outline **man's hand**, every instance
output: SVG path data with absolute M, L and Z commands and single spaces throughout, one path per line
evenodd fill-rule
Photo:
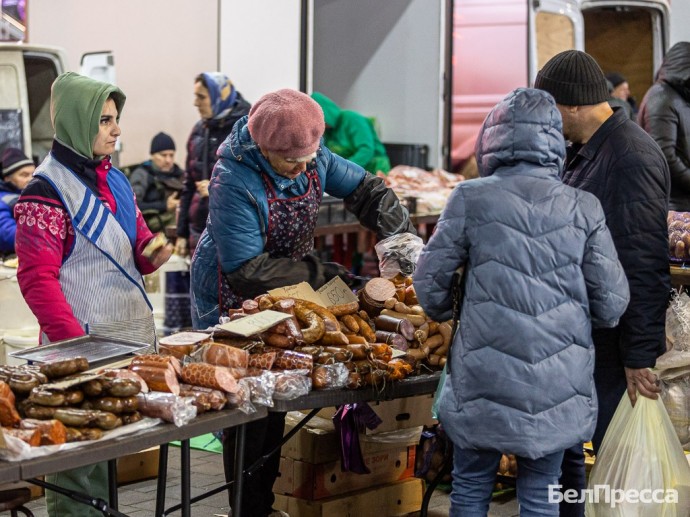
M 200 180 L 195 183 L 196 185 L 196 189 L 200 196 L 203 197 L 208 197 L 209 194 L 208 191 L 209 180 Z
M 167 197 L 166 206 L 168 212 L 174 212 L 177 208 L 180 202 L 177 192 L 173 192 L 170 196 Z
M 151 263 L 158 268 L 167 262 L 173 252 L 173 245 L 169 243 L 155 250 L 150 259 Z
M 637 390 L 643 396 L 652 399 L 657 399 L 658 395 L 661 391 L 657 375 L 652 372 L 647 368 L 642 368 L 638 369 L 625 367 L 625 372 L 627 383 L 627 393 L 634 407 L 637 399 Z
M 181 237 L 177 237 L 175 245 L 175 253 L 182 257 L 186 257 L 188 254 L 188 243 L 186 238 Z

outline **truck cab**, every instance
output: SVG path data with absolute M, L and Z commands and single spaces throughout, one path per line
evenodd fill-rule
M 618 72 L 628 80 L 633 97 L 639 101 L 654 81 L 654 74 L 660 65 L 669 42 L 669 1 L 663 0 L 455 0 L 453 18 L 453 65 L 451 159 L 453 171 L 465 173 L 473 168 L 473 152 L 478 130 L 489 110 L 514 88 L 533 85 L 537 73 L 548 60 L 559 52 L 570 49 L 584 50 L 595 58 L 605 73 Z
M 64 50 L 58 47 L 12 43 L 0 43 L 0 153 L 7 147 L 15 147 L 20 149 L 36 163 L 40 163 L 50 150 L 54 133 L 50 116 L 50 105 L 51 85 L 58 75 L 67 71 L 67 59 Z M 80 73 L 102 80 L 114 82 L 114 71 L 111 52 L 97 52 L 86 54 L 82 57 Z

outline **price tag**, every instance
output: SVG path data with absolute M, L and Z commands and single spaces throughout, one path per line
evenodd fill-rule
M 274 289 L 269 291 L 269 294 L 275 296 L 280 296 L 310 301 L 325 307 L 325 305 L 320 295 L 306 282 L 302 282 L 298 284 Z
M 345 304 L 358 301 L 358 299 L 351 290 L 340 277 L 334 277 L 317 291 L 322 300 L 322 305 L 329 307 L 329 306 Z
M 270 310 L 266 310 L 217 326 L 220 328 L 229 332 L 247 337 L 260 333 L 272 327 L 278 323 L 287 319 L 292 318 L 290 314 Z

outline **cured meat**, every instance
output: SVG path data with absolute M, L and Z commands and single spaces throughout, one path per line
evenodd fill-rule
M 165 356 L 154 354 L 146 354 L 144 355 L 139 355 L 134 357 L 131 362 L 132 365 L 159 366 L 171 366 L 178 376 L 181 372 L 181 364 L 179 359 L 173 355 L 165 355 Z
M 213 410 L 218 410 L 223 409 L 227 401 L 225 393 L 219 390 L 217 390 L 200 386 L 196 386 L 185 384 L 180 384 L 181 392 L 197 392 L 206 394 Z
M 16 400 L 14 394 L 7 383 L 3 381 L 0 381 L 0 425 L 12 427 L 16 425 L 21 419 L 15 405 Z
M 307 369 L 311 370 L 313 367 L 313 355 L 290 350 L 281 350 L 276 353 L 276 358 L 274 364 L 275 368 L 288 370 L 301 369 Z
M 40 433 L 40 445 L 51 445 L 62 444 L 67 441 L 67 431 L 63 423 L 54 419 L 48 420 L 25 419 L 20 422 L 19 427 L 21 429 L 32 430 L 37 429 Z
M 185 383 L 193 385 L 216 389 L 227 392 L 233 392 L 237 391 L 237 382 L 227 368 L 203 363 L 193 363 L 183 366 L 181 378 Z
M 18 438 L 31 446 L 41 446 L 41 432 L 37 429 L 20 429 L 4 427 L 3 426 L 2 431 L 5 435 L 9 435 Z
M 202 347 L 201 354 L 202 361 L 211 364 L 221 366 L 246 368 L 248 365 L 249 353 L 245 350 L 233 346 L 217 343 L 210 343 Z
M 140 391 L 145 393 L 149 391 L 148 386 L 142 377 L 135 372 L 128 369 L 119 368 L 117 369 L 108 369 L 101 371 L 105 376 L 110 379 L 119 378 L 126 379 L 130 379 L 139 383 L 140 387 Z
M 88 361 L 85 357 L 75 357 L 75 358 L 47 363 L 40 366 L 40 371 L 50 379 L 56 379 L 88 370 L 89 366 Z
M 171 366 L 162 367 L 145 365 L 130 365 L 129 369 L 142 377 L 150 389 L 155 391 L 168 392 L 179 395 L 179 382 L 175 372 Z

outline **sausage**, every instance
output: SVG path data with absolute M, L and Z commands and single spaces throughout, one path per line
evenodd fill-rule
M 53 419 L 49 420 L 25 419 L 19 423 L 20 429 L 37 429 L 40 433 L 41 438 L 40 445 L 51 445 L 62 444 L 67 441 L 67 432 L 63 423 L 58 420 Z
M 139 411 L 142 415 L 153 418 L 160 418 L 165 421 L 170 422 L 174 422 L 175 418 L 175 412 L 176 404 L 180 399 L 175 395 L 169 393 L 155 392 L 149 393 L 141 393 L 136 396 L 139 403 Z
M 265 343 L 271 346 L 284 349 L 289 349 L 293 348 L 296 344 L 295 338 L 289 335 L 285 335 L 272 332 L 265 332 L 261 334 L 261 336 Z
M 179 375 L 181 371 L 181 367 L 180 360 L 176 357 L 172 355 L 167 355 L 163 356 L 154 354 L 146 354 L 144 355 L 139 355 L 134 357 L 131 362 L 132 365 L 157 366 L 163 367 L 167 366 L 171 366 L 177 375 Z
M 346 348 L 352 355 L 352 360 L 366 360 L 367 356 L 368 345 L 356 344 L 349 344 Z
M 342 332 L 338 331 L 326 331 L 320 341 L 322 345 L 327 346 L 345 346 L 349 344 L 347 337 Z
M 82 406 L 82 409 L 88 409 L 105 411 L 118 414 L 123 412 L 124 407 L 121 399 L 114 397 L 103 397 L 86 401 Z
M 137 394 L 141 391 L 141 384 L 138 380 L 131 378 L 117 377 L 119 378 L 108 379 L 105 386 L 105 390 L 110 396 L 117 397 L 131 397 Z
M 328 309 L 333 315 L 337 317 L 339 316 L 348 315 L 356 313 L 359 309 L 359 301 L 354 301 L 349 303 L 329 306 Z
M 137 383 L 141 392 L 148 392 L 149 389 L 146 383 L 140 375 L 128 369 L 123 369 L 106 369 L 101 372 L 109 379 L 128 379 Z M 115 396 L 131 396 L 118 388 L 116 388 L 117 393 L 112 391 L 108 394 Z M 93 396 L 100 395 L 98 394 Z M 135 393 L 131 395 L 137 394 Z
M 190 397 L 194 399 L 192 403 L 197 409 L 197 415 L 211 410 L 211 405 L 208 394 L 203 392 L 196 391 L 183 389 L 181 387 L 180 396 L 186 397 Z
M 369 353 L 372 359 L 377 360 L 381 360 L 388 363 L 392 358 L 392 347 L 386 344 L 380 343 L 375 343 L 370 345 L 369 349 Z
M 20 422 L 21 418 L 15 406 L 16 401 L 15 396 L 6 382 L 0 380 L 0 424 L 3 426 L 13 427 Z
M 247 299 L 242 302 L 242 309 L 244 313 L 249 315 L 254 314 L 259 312 L 259 303 L 252 299 Z
M 194 363 L 183 366 L 181 378 L 185 383 L 219 390 L 229 392 L 236 392 L 238 388 L 236 380 L 226 368 L 218 366 L 202 363 Z
M 345 326 L 348 330 L 355 334 L 359 332 L 360 328 L 358 323 L 356 319 L 354 318 L 352 314 L 346 314 L 341 317 L 341 321 Z
M 350 361 L 353 356 L 352 352 L 345 347 L 325 347 L 324 351 L 332 354 L 335 362 L 343 362 Z
M 409 346 L 407 340 L 401 335 L 397 333 L 380 330 L 377 330 L 375 334 L 376 336 L 376 341 L 392 346 L 400 350 L 406 351 Z
M 397 333 L 403 336 L 405 340 L 413 340 L 415 328 L 413 324 L 407 318 L 398 318 L 382 314 L 375 319 L 375 324 L 377 331 L 388 331 Z
M 367 342 L 372 343 L 376 341 L 376 339 L 374 331 L 371 327 L 368 321 L 364 319 L 358 315 L 353 315 L 358 324 L 360 328 L 359 333 L 365 338 Z
M 326 351 L 322 352 L 316 357 L 315 362 L 318 364 L 331 364 L 335 363 L 334 354 L 330 352 L 324 352 Z
M 184 389 L 188 391 L 199 392 L 207 394 L 208 397 L 211 404 L 211 409 L 216 410 L 224 409 L 223 408 L 226 404 L 227 400 L 226 396 L 221 390 L 216 390 L 199 386 L 194 386 L 185 384 L 181 384 L 181 389 Z
M 66 432 L 67 442 L 77 442 L 93 440 L 97 440 L 101 438 L 103 434 L 103 430 L 96 428 L 88 428 L 84 427 L 80 428 L 66 426 Z
M 296 305 L 295 312 L 297 319 L 307 327 L 301 329 L 303 335 L 303 339 L 306 344 L 311 344 L 319 340 L 325 332 L 325 325 L 323 320 L 312 310 Z
M 96 397 L 102 395 L 104 391 L 104 387 L 103 380 L 99 379 L 92 379 L 83 384 L 83 390 L 85 394 L 90 397 Z
M 34 388 L 31 392 L 28 399 L 30 402 L 41 405 L 54 407 L 57 406 L 61 406 L 65 404 L 66 398 L 64 392 L 39 388 Z
M 307 369 L 311 370 L 313 366 L 313 356 L 310 354 L 303 353 L 292 350 L 282 350 L 277 352 L 274 366 L 279 369 L 293 370 L 296 369 Z
M 300 308 L 304 308 L 312 311 L 323 320 L 324 324 L 325 330 L 330 331 L 335 331 L 339 329 L 339 325 L 335 316 L 327 309 L 315 303 L 306 300 L 296 299 L 295 302 L 295 309 Z
M 26 417 L 35 419 L 46 420 L 53 419 L 55 412 L 58 408 L 37 405 L 35 404 L 28 403 L 22 405 L 22 411 Z
M 106 430 L 109 430 L 123 425 L 122 419 L 118 416 L 112 413 L 104 411 L 100 411 L 95 420 L 95 425 L 99 428 Z
M 65 399 L 65 405 L 75 406 L 81 403 L 84 399 L 84 392 L 79 389 L 73 389 L 64 391 Z
M 345 334 L 349 344 L 366 344 L 367 340 L 362 336 L 361 335 Z
M 259 368 L 267 370 L 271 369 L 275 361 L 276 355 L 276 351 L 268 351 L 249 355 L 248 361 L 248 367 Z
M 403 319 L 411 323 L 414 327 L 418 327 L 422 325 L 427 321 L 425 316 L 417 314 L 402 314 L 392 310 L 384 309 L 380 312 L 382 316 L 388 316 L 399 319 Z
M 130 369 L 141 376 L 152 390 L 164 392 L 168 392 L 179 395 L 179 381 L 172 367 L 158 367 L 143 365 L 130 365 Z
M 122 418 L 123 425 L 126 425 L 138 422 L 139 421 L 143 418 L 141 414 L 137 411 L 135 411 L 131 413 L 125 413 L 121 415 L 121 420 Z M 137 407 L 138 405 L 138 400 L 137 402 Z
M 363 381 L 360 373 L 355 371 L 351 371 L 348 376 L 348 381 L 346 387 L 349 389 L 357 389 L 363 385 Z
M 85 371 L 89 369 L 88 360 L 84 357 L 75 357 L 75 358 L 47 363 L 40 366 L 40 371 L 50 379 L 59 378 Z
M 92 410 L 69 408 L 60 408 L 55 410 L 54 414 L 54 418 L 61 421 L 64 425 L 75 427 L 85 427 L 93 425 L 106 430 L 122 425 L 122 421 L 115 414 L 108 412 L 96 410 Z
M 25 394 L 31 392 L 33 388 L 38 387 L 41 383 L 38 377 L 32 373 L 27 372 L 25 373 L 21 373 L 17 372 L 10 375 L 7 382 L 12 390 L 13 391 L 18 394 Z
M 201 352 L 201 358 L 203 362 L 220 366 L 247 368 L 249 360 L 249 353 L 245 350 L 233 346 L 217 343 L 203 345 Z

